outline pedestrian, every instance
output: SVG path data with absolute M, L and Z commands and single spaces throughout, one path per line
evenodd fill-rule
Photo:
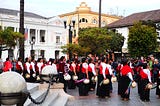
M 16 70 L 16 65 L 17 61 L 18 60 L 14 59 L 12 61 L 12 69 L 11 70 L 15 72 Z
M 20 74 L 22 74 L 24 69 L 22 61 L 22 59 L 23 58 L 19 57 L 16 63 L 16 72 Z
M 74 76 L 78 75 L 76 73 L 76 64 L 74 59 L 72 59 L 72 60 L 69 67 L 70 67 L 69 70 L 69 72 L 68 72 L 71 77 L 71 80 L 68 81 L 68 89 L 75 89 L 76 88 L 75 79 L 74 81 L 73 76 Z
M 78 83 L 79 92 L 79 96 L 88 96 L 89 87 L 89 83 L 85 83 L 84 84 L 83 79 L 86 80 L 84 79 L 89 79 L 88 70 L 88 64 L 86 58 L 82 58 L 82 62 L 80 66 L 80 72 L 79 73 L 78 80 L 82 80 L 83 81 Z
M 33 77 L 33 72 L 34 74 L 33 69 L 31 62 L 31 58 L 27 58 L 29 57 L 25 58 L 24 68 L 23 75 L 26 81 L 29 82 L 34 82 Z
M 96 83 L 95 78 L 97 77 L 96 68 L 94 62 L 94 61 L 91 57 L 88 61 L 89 63 L 88 68 L 89 80 L 90 78 L 89 90 L 92 91 L 95 89 Z
M 101 62 L 99 68 L 98 78 L 97 89 L 96 95 L 100 98 L 110 97 L 110 81 L 111 83 L 110 77 L 110 73 L 106 63 L 106 58 L 104 57 L 102 57 Z M 102 83 L 107 80 L 108 80 L 108 83 Z
M 121 77 L 121 70 L 123 66 L 122 62 L 120 62 L 119 61 L 118 66 L 116 70 L 117 70 L 116 74 L 117 72 L 118 84 L 118 95 L 121 95 L 121 84 L 122 86 L 121 82 L 122 84 Z
M 128 60 L 124 58 L 122 61 L 123 66 L 120 73 L 121 75 L 121 81 L 120 85 L 121 83 L 120 87 L 121 85 L 121 91 L 120 89 L 121 93 L 121 96 L 122 100 L 128 101 L 130 96 L 130 88 L 131 84 L 133 81 L 132 70 L 128 64 Z
M 67 91 L 67 82 L 64 78 L 64 75 L 67 75 L 69 71 L 69 69 L 66 63 L 66 59 L 65 56 L 61 56 L 60 60 L 58 64 L 58 68 L 59 78 L 59 82 L 63 83 L 64 84 L 64 88 L 63 88 L 66 93 Z
M 111 61 L 113 61 L 111 58 L 110 62 L 107 58 L 106 61 L 106 63 L 108 71 L 109 71 L 108 76 L 110 83 L 109 81 L 110 92 L 111 94 L 113 89 L 112 84 L 111 77 L 116 75 L 113 74 L 113 69 L 111 65 Z
M 157 83 L 156 90 L 156 94 L 160 100 L 160 64 L 157 59 L 156 65 L 153 67 L 156 67 L 157 71 L 156 82 Z
M 153 69 L 153 74 L 152 72 L 153 76 L 153 81 L 156 85 L 157 81 L 157 78 L 159 70 L 158 65 L 159 67 L 159 63 L 158 59 L 156 59 L 154 60 Z
M 31 82 L 36 82 L 36 62 L 34 58 L 31 58 L 30 66 L 31 64 L 30 68 L 31 74 L 30 80 L 31 78 Z
M 8 59 L 10 58 L 6 58 L 6 61 L 4 63 L 3 72 L 11 71 L 12 67 L 12 64 L 10 60 Z
M 142 67 L 144 68 L 140 71 L 141 80 L 140 81 L 140 86 L 141 90 L 140 95 L 140 99 L 143 101 L 148 101 L 146 102 L 150 101 L 150 88 L 148 88 L 148 84 L 152 84 L 151 79 L 151 73 L 149 69 L 149 65 L 147 63 L 143 63 Z
M 45 66 L 43 58 L 38 58 L 36 65 L 36 73 L 38 77 L 41 72 L 44 66 Z

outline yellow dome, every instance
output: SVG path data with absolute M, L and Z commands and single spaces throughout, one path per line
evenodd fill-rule
M 81 12 L 84 11 L 82 12 L 86 11 L 89 12 L 87 11 L 91 11 L 90 6 L 89 8 L 85 2 L 81 2 L 80 7 L 77 7 L 77 11 Z

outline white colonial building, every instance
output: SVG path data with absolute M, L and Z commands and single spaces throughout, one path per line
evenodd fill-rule
M 155 24 L 160 26 L 160 9 L 156 10 L 148 11 L 145 12 L 135 13 L 123 18 L 108 25 L 107 27 L 110 29 L 117 31 L 117 32 L 123 34 L 121 35 L 125 37 L 125 39 L 124 44 L 122 48 L 122 52 L 125 54 L 129 53 L 128 52 L 128 46 L 127 41 L 128 43 L 129 28 L 134 25 L 135 22 L 142 21 L 151 21 L 155 23 Z M 159 39 L 160 37 L 160 30 L 157 30 L 157 35 Z M 158 38 L 157 40 L 159 43 L 160 46 L 160 41 Z
M 67 56 L 60 51 L 62 51 L 61 46 L 66 45 L 68 42 L 68 30 L 64 28 L 64 24 L 63 22 L 58 16 L 49 18 L 44 17 L 33 13 L 25 12 L 24 15 L 24 23 L 25 33 L 26 39 L 24 43 L 24 50 L 25 48 L 24 54 L 25 52 L 25 57 L 27 57 L 31 56 L 31 52 L 32 50 L 32 55 L 34 54 L 35 59 L 37 59 L 43 57 L 47 59 L 47 60 L 50 58 L 59 58 L 63 55 L 64 56 Z M 4 29 L 7 27 L 12 27 L 15 32 L 19 32 L 19 19 L 20 15 L 19 11 L 6 9 L 0 8 L 0 26 Z M 2 54 L 2 59 L 5 60 L 5 58 L 9 56 L 9 57 L 17 59 L 19 56 L 19 44 L 17 44 L 17 45 L 13 50 L 7 51 L 3 51 Z

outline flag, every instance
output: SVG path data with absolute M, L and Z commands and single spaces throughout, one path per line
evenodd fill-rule
M 24 35 L 26 41 L 28 38 L 28 28 L 25 28 L 25 30 Z

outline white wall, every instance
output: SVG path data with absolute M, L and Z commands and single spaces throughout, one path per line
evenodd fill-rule
M 127 43 L 128 41 L 129 30 L 128 27 L 125 27 L 121 28 L 116 28 L 116 29 L 118 32 L 119 33 L 123 34 L 121 35 L 124 36 L 125 39 L 124 44 L 122 48 L 122 52 L 125 53 L 127 49 L 128 45 Z
M 33 46 L 33 51 L 34 49 L 36 54 L 35 59 L 39 58 L 38 57 L 38 54 L 39 50 L 45 50 L 45 57 L 48 61 L 49 58 L 55 58 L 55 51 L 58 50 L 60 51 L 59 57 L 59 59 L 62 55 L 65 56 L 67 55 L 60 52 L 62 51 L 60 47 L 66 44 L 67 44 L 68 29 L 64 29 L 64 26 L 62 21 L 59 17 L 55 17 L 48 19 L 39 19 L 28 17 L 24 17 L 24 28 L 27 28 L 28 30 L 32 29 L 36 29 L 36 32 L 41 30 L 45 30 L 45 42 L 39 42 L 40 40 L 39 35 L 40 37 L 39 32 L 35 35 L 36 37 L 36 41 L 34 45 Z M 5 27 L 14 27 L 16 32 L 16 29 L 19 29 L 19 16 L 14 16 L 2 14 L 0 14 L 0 26 Z M 25 57 L 31 56 L 30 55 L 31 46 L 29 42 L 30 42 L 30 35 L 28 32 L 28 38 L 25 42 Z M 5 60 L 8 55 L 8 51 L 3 51 L 2 54 L 2 58 L 4 62 Z M 16 59 L 18 58 L 17 54 L 18 50 L 17 46 L 14 50 L 14 56 Z M 61 44 L 57 44 L 56 41 L 56 36 L 60 36 Z M 58 47 L 60 48 L 57 48 Z

